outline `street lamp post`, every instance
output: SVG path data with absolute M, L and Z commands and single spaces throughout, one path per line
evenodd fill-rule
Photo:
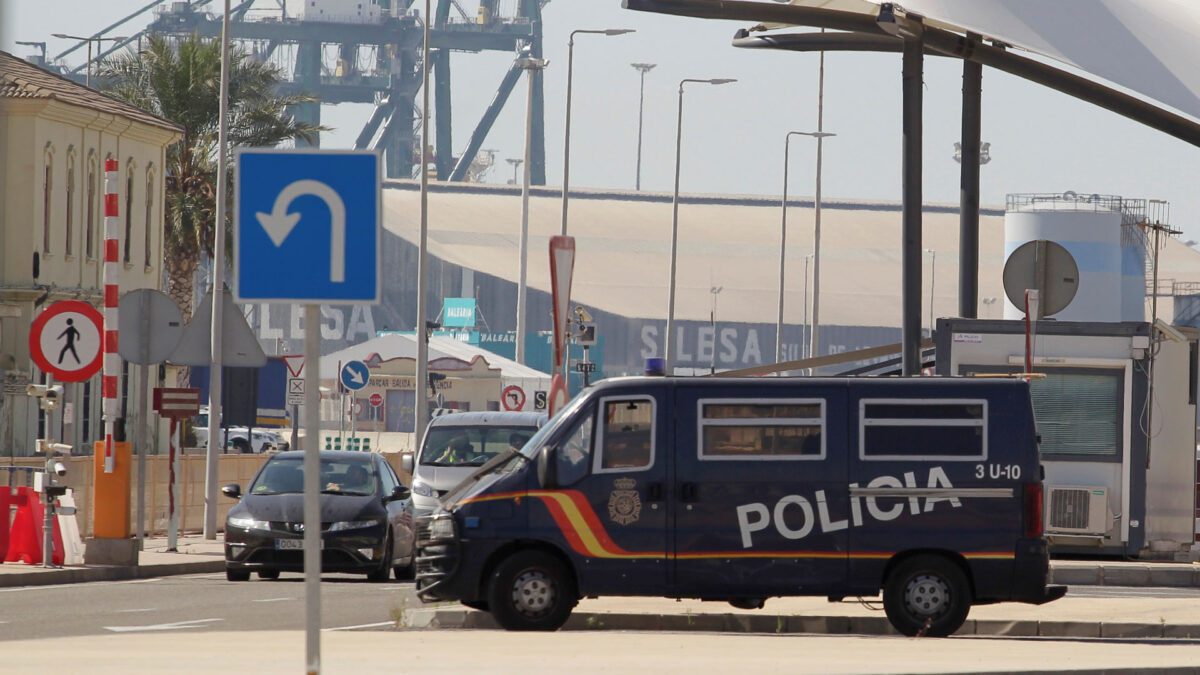
M 931 255 L 931 265 L 930 274 L 931 284 L 929 308 L 930 326 L 930 337 L 932 337 L 935 323 L 934 312 L 934 298 L 935 286 L 936 264 L 936 249 L 925 249 L 925 252 Z
M 808 297 L 809 261 L 813 258 L 813 254 L 805 254 L 804 292 L 803 307 L 803 318 L 801 348 L 801 357 L 805 358 L 810 355 L 807 352 L 807 343 L 806 339 L 808 330 Z
M 678 233 L 678 210 L 681 152 L 683 96 L 685 84 L 691 82 L 719 85 L 738 81 L 730 78 L 700 79 L 686 78 L 680 81 L 678 92 L 677 132 L 676 145 L 670 258 L 668 310 L 664 353 L 665 369 L 667 375 L 673 374 L 674 369 L 672 344 L 673 340 L 676 286 L 677 247 Z
M 777 326 L 776 343 L 776 363 L 782 362 L 782 342 L 783 338 L 785 275 L 787 211 L 790 138 L 794 135 L 810 136 L 817 139 L 819 144 L 821 139 L 837 135 L 829 132 L 809 132 L 791 131 L 785 134 L 785 150 L 784 154 L 781 225 Z M 818 170 L 818 182 L 816 206 L 819 220 L 819 167 Z M 806 259 L 806 270 L 805 283 L 807 286 L 807 256 Z M 805 292 L 805 300 L 807 308 L 807 292 Z
M 564 155 L 562 197 L 562 210 L 561 235 L 565 236 L 567 232 L 568 200 L 570 155 L 571 108 L 572 94 L 573 56 L 574 39 L 576 34 L 600 34 L 608 36 L 614 36 L 634 32 L 634 29 L 614 29 L 592 30 L 577 29 L 570 33 L 568 44 L 568 62 L 565 122 Z
M 519 273 L 518 286 L 515 353 L 515 362 L 525 364 L 525 345 L 527 282 L 527 254 L 529 211 L 529 194 L 531 178 L 531 162 L 533 127 L 533 111 L 535 84 L 535 76 L 548 65 L 549 61 L 526 56 L 517 59 L 517 66 L 528 73 L 528 88 L 524 170 L 522 190 L 522 204 L 521 227 L 519 243 Z
M 635 190 L 640 191 L 640 179 L 641 169 L 642 147 L 643 114 L 644 108 L 644 87 L 645 77 L 648 72 L 656 66 L 656 64 L 644 63 L 633 63 L 632 66 L 640 72 L 639 116 L 637 152 L 637 159 L 635 181 Z
M 509 158 L 505 160 L 513 167 L 513 177 L 510 183 L 514 185 L 517 184 L 518 173 L 518 167 L 525 161 L 520 158 Z
M 709 289 L 712 296 L 712 306 L 710 314 L 710 324 L 713 336 L 713 347 L 710 360 L 710 374 L 715 374 L 716 345 L 716 321 L 715 316 L 717 304 L 717 297 L 723 289 L 723 286 L 714 286 Z
M 77 36 L 60 33 L 54 33 L 52 37 L 63 39 L 68 39 L 86 41 L 88 49 L 88 55 L 85 70 L 85 82 L 86 86 L 90 87 L 90 78 L 92 67 L 92 43 L 97 42 L 97 54 L 100 50 L 100 43 L 107 41 L 119 42 L 129 39 L 123 36 L 106 37 L 96 36 Z

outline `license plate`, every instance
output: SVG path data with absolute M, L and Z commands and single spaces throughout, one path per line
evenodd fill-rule
M 275 548 L 278 550 L 302 550 L 304 547 L 304 539 L 276 539 L 276 544 Z M 323 549 L 325 541 L 321 540 L 321 548 Z

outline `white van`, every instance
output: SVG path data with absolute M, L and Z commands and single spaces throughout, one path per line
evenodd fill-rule
M 525 443 L 548 419 L 546 413 L 497 411 L 457 413 L 434 418 L 429 426 L 416 462 L 412 453 L 402 456 L 402 470 L 412 474 L 412 496 L 415 516 L 430 514 L 438 505 L 438 499 L 481 466 L 511 448 L 519 450 Z

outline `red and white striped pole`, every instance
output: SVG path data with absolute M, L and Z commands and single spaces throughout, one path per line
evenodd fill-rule
M 115 468 L 115 458 L 113 445 L 114 425 L 119 414 L 118 403 L 118 380 L 120 369 L 120 359 L 118 352 L 119 257 L 119 177 L 118 160 L 108 158 L 105 162 L 105 214 L 104 233 L 105 237 L 103 269 L 104 295 L 103 319 L 104 323 L 103 348 L 104 355 L 102 381 L 104 432 L 104 473 L 112 473 Z

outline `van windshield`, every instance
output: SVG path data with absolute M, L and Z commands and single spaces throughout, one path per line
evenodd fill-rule
M 444 426 L 429 427 L 420 459 L 420 465 L 476 467 L 480 466 L 510 449 L 520 450 L 537 430 L 534 426 Z

